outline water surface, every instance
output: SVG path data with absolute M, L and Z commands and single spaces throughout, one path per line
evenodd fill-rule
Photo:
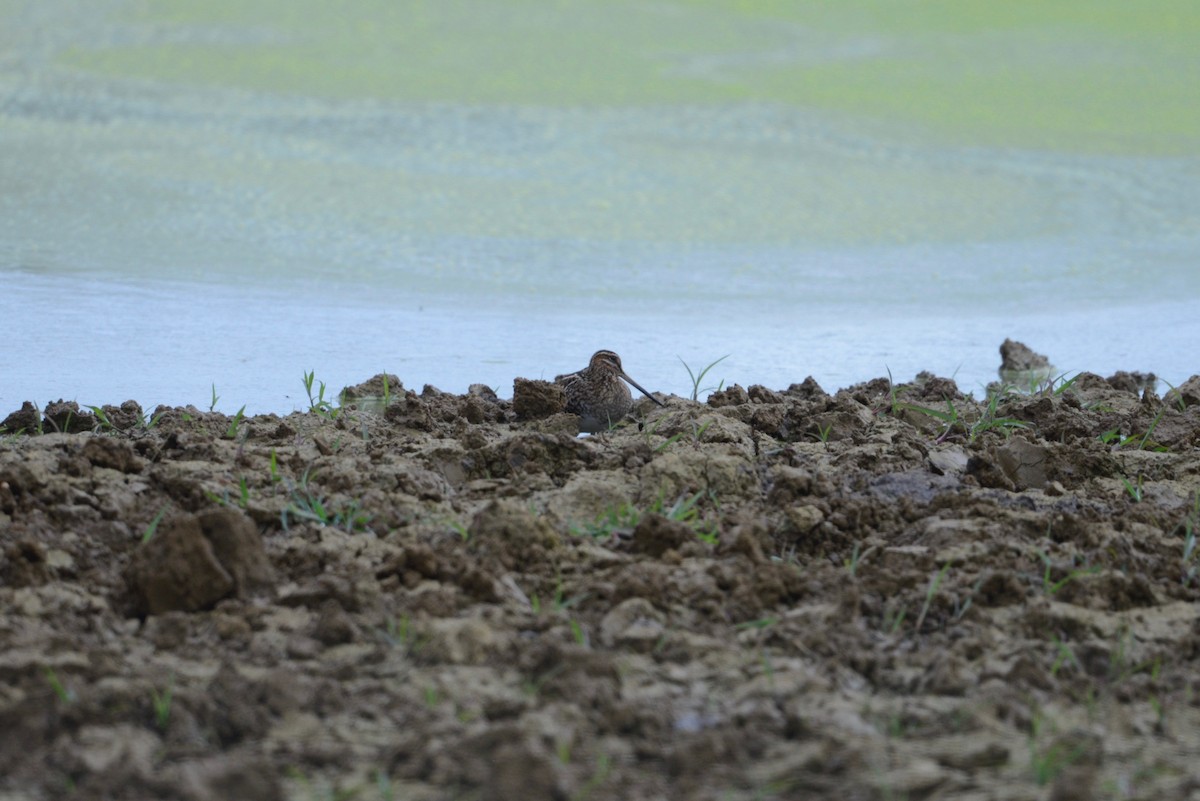
M 362 3 L 335 13 L 314 3 L 106 3 L 0 3 L 0 326 L 11 344 L 0 356 L 0 410 L 30 399 L 207 405 L 214 382 L 224 410 L 285 411 L 302 406 L 300 375 L 310 368 L 336 388 L 388 369 L 409 384 L 461 391 L 477 380 L 509 394 L 513 376 L 546 377 L 581 366 L 596 348 L 616 349 L 642 384 L 682 394 L 691 388 L 678 356 L 697 367 L 728 353 L 714 378 L 781 387 L 812 374 L 829 390 L 890 371 L 902 380 L 929 368 L 977 392 L 994 377 L 1000 340 L 1020 337 L 1066 370 L 1152 369 L 1174 384 L 1196 372 L 1200 286 L 1200 104 L 1183 102 L 1200 77 L 1197 16 L 1188 3 L 1156 3 L 1157 15 L 1115 3 L 1040 6 L 1041 14 L 978 4 L 847 3 L 831 10 L 808 4 L 529 2 Z

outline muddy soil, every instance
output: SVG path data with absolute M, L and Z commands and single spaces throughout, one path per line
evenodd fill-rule
M 241 419 L 189 408 L 29 406 L 9 417 L 0 438 L 0 799 L 32 799 L 1037 799 L 1200 798 L 1200 504 L 1200 376 L 1161 398 L 1129 376 L 1086 375 L 1029 393 L 1004 392 L 983 402 L 963 395 L 951 380 L 924 374 L 896 388 L 881 378 L 829 395 L 810 379 L 785 390 L 732 386 L 701 403 L 670 396 L 662 410 L 642 398 L 627 425 L 585 438 L 548 384 L 525 381 L 512 402 L 477 387 L 465 396 L 405 390 L 390 376 L 387 401 Z M 382 376 L 358 394 L 381 394 Z

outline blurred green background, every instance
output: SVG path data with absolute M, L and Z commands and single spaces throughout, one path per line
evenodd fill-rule
M 72 49 L 62 55 L 63 62 L 92 72 L 338 97 L 509 104 L 616 105 L 766 101 L 913 124 L 950 141 L 1119 154 L 1178 155 L 1195 153 L 1200 133 L 1200 3 L 1190 0 L 840 0 L 836 2 L 682 0 L 672 3 L 625 0 L 369 0 L 340 4 L 309 0 L 278 2 L 154 0 L 121 11 L 127 21 L 168 33 L 158 41 Z

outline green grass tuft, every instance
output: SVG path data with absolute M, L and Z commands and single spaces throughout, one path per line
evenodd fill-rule
M 706 365 L 697 375 L 692 369 L 681 357 L 677 357 L 686 369 L 691 380 L 692 384 L 691 400 L 695 402 L 699 402 L 699 394 L 702 392 L 720 391 L 724 383 L 723 379 L 716 387 L 699 388 L 701 383 L 708 372 L 719 363 L 729 357 L 729 353 Z

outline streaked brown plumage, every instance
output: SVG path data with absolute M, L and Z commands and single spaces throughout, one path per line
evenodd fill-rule
M 632 395 L 625 382 L 636 388 L 660 406 L 665 405 L 624 372 L 620 358 L 614 351 L 601 350 L 593 354 L 586 368 L 577 372 L 556 377 L 555 382 L 563 385 L 566 396 L 566 411 L 576 414 L 581 418 L 580 431 L 590 433 L 607 430 L 629 412 L 633 404 Z

